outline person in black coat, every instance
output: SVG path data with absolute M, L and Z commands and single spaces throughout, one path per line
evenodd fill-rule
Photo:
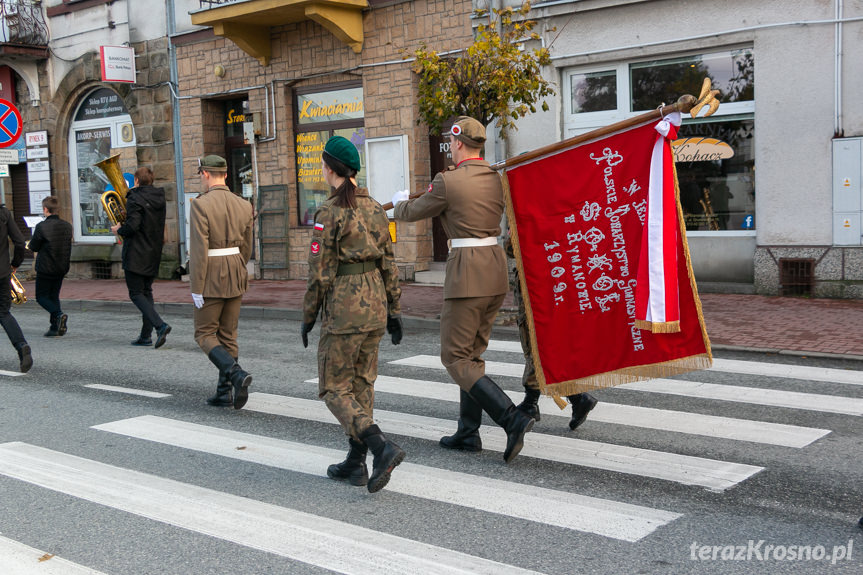
M 0 249 L 0 323 L 7 334 L 18 354 L 20 363 L 20 371 L 25 374 L 32 366 L 33 362 L 30 348 L 17 322 L 10 311 L 12 298 L 11 293 L 11 274 L 15 272 L 23 260 L 25 249 L 25 241 L 21 232 L 13 220 L 13 216 L 4 204 L 0 204 L 0 237 L 8 238 L 7 242 L 11 241 L 14 247 L 11 263 L 8 249 Z
M 62 311 L 59 297 L 63 280 L 70 268 L 70 260 L 73 231 L 71 224 L 59 218 L 59 200 L 54 196 L 48 196 L 42 200 L 44 220 L 36 225 L 29 246 L 32 251 L 37 253 L 35 264 L 36 276 L 35 293 L 37 302 L 50 314 L 50 328 L 44 335 L 48 337 L 58 337 L 66 334 L 68 316 Z
M 137 346 L 148 346 L 154 344 L 151 338 L 154 327 L 157 335 L 154 348 L 162 347 L 171 328 L 156 312 L 152 292 L 152 284 L 158 274 L 164 238 L 166 203 L 164 189 L 152 186 L 154 172 L 148 167 L 141 167 L 135 172 L 134 187 L 127 193 L 126 204 L 126 218 L 124 223 L 112 226 L 111 230 L 123 238 L 122 263 L 130 299 L 142 313 L 142 325 L 139 337 L 131 343 Z

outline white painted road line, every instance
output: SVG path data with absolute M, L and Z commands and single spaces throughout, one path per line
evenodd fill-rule
M 845 384 L 856 385 L 863 385 L 863 372 L 859 371 L 817 367 L 734 360 L 714 358 L 712 367 L 708 371 L 730 372 L 751 375 L 758 375 Z
M 488 376 L 494 376 L 521 377 L 523 372 L 524 364 L 485 361 L 485 371 Z M 389 364 L 442 370 L 445 370 L 438 356 L 424 355 L 417 355 L 406 358 L 389 362 Z
M 167 394 L 163 393 L 144 390 L 99 384 L 91 384 L 83 386 L 85 387 L 102 390 L 109 391 L 155 398 L 160 398 L 171 397 L 171 394 Z
M 2 370 L 0 370 L 0 375 L 12 377 L 17 377 L 25 375 L 24 373 L 12 371 Z
M 833 396 L 767 389 L 745 387 L 666 379 L 652 379 L 616 386 L 623 389 L 661 393 L 704 399 L 713 399 L 754 404 L 773 407 L 784 407 L 796 409 L 852 415 L 863 415 L 863 399 L 840 396 Z M 437 356 L 418 355 L 390 362 L 392 364 L 441 370 L 445 369 Z M 523 364 L 495 362 L 486 362 L 486 374 L 492 375 L 520 377 L 523 369 Z
M 19 442 L 0 444 L 0 474 L 65 494 L 231 542 L 341 573 L 376 575 L 381 574 L 454 574 L 481 573 L 491 575 L 503 573 L 523 574 L 531 571 L 319 516 L 106 464 Z
M 723 491 L 761 471 L 763 467 L 721 461 L 603 443 L 529 432 L 525 437 L 524 447 L 519 458 L 529 457 L 671 481 L 687 485 L 701 486 L 716 491 Z M 245 409 L 277 415 L 338 425 L 323 402 L 262 393 L 251 393 Z M 440 419 L 375 409 L 375 419 L 388 434 L 409 436 L 437 442 L 441 436 L 452 434 L 456 422 Z M 483 426 L 480 431 L 484 450 L 504 452 L 507 438 L 498 426 Z
M 5 537 L 0 537 L 0 563 L 3 575 L 105 575 L 101 572 L 84 567 L 64 559 L 33 548 Z
M 678 518 L 680 514 L 634 505 L 441 469 L 406 462 L 399 466 L 385 489 L 389 491 L 536 522 L 632 542 L 640 540 L 658 528 Z M 143 416 L 94 426 L 95 429 L 188 449 L 317 476 L 324 476 L 327 465 L 344 460 L 344 451 L 308 445 L 153 416 Z
M 666 379 L 655 379 L 646 381 L 630 383 L 618 386 L 625 389 L 690 397 L 753 404 L 763 406 L 778 407 L 858 416 L 863 415 L 863 399 L 847 397 L 794 392 L 782 390 L 755 388 Z
M 830 430 L 685 412 L 610 403 L 602 401 L 590 412 L 589 421 L 593 421 L 726 439 L 797 448 L 802 448 L 830 433 Z M 375 391 L 443 401 L 459 402 L 459 389 L 457 385 L 423 380 L 417 380 L 379 375 L 375 383 Z M 569 408 L 561 411 L 551 398 L 543 396 L 539 400 L 541 415 L 559 419 L 560 425 L 567 425 L 571 415 Z M 518 404 L 523 398 L 523 392 L 505 391 Z M 307 380 L 307 383 L 317 383 L 318 378 Z
M 713 366 L 706 371 L 726 372 L 753 375 L 757 375 L 855 385 L 863 385 L 863 371 L 784 364 L 768 362 L 759 362 L 713 358 Z M 517 341 L 491 340 L 488 347 L 489 351 L 501 351 L 523 354 L 521 344 Z

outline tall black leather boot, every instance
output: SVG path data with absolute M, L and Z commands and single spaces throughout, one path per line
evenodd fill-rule
M 585 392 L 575 395 L 567 396 L 572 406 L 572 416 L 569 425 L 570 429 L 574 430 L 585 421 L 589 412 L 594 408 L 597 403 L 597 399 Z
M 349 438 L 350 449 L 344 462 L 328 466 L 327 470 L 327 474 L 331 479 L 340 480 L 347 480 L 351 485 L 358 486 L 366 486 L 369 480 L 369 476 L 366 461 L 368 447 L 364 444 L 353 439 Z
M 377 425 L 373 424 L 361 434 L 360 439 L 372 452 L 374 456 L 373 463 L 373 470 L 366 487 L 370 493 L 374 493 L 382 489 L 389 481 L 393 469 L 403 461 L 406 454 L 399 446 L 385 437 Z
M 533 389 L 525 387 L 525 396 L 522 402 L 516 407 L 528 416 L 532 418 L 538 423 L 540 420 L 540 412 L 538 402 L 540 395 L 540 391 L 537 389 Z
M 492 380 L 487 376 L 482 376 L 471 388 L 469 393 L 491 417 L 491 418 L 507 432 L 507 444 L 504 453 L 504 460 L 508 463 L 514 459 L 522 449 L 525 434 L 531 430 L 535 422 L 533 418 L 526 415 L 515 406 L 507 394 Z
M 219 380 L 217 386 L 216 393 L 205 401 L 210 405 L 221 407 L 231 406 L 233 404 L 232 391 L 232 385 L 228 380 L 227 376 L 220 371 L 219 376 Z
M 221 373 L 225 375 L 233 387 L 233 405 L 235 409 L 240 409 L 246 404 L 248 397 L 248 387 L 252 381 L 252 376 L 241 368 L 235 360 L 225 348 L 221 346 L 216 346 L 209 352 L 208 356 L 211 362 L 218 367 Z
M 444 448 L 474 452 L 482 451 L 482 444 L 479 432 L 482 419 L 482 408 L 466 391 L 460 390 L 460 412 L 457 431 L 454 435 L 442 437 L 438 443 Z
M 44 337 L 59 337 L 58 327 L 59 317 L 51 316 L 50 319 L 50 326 L 48 331 L 44 333 Z

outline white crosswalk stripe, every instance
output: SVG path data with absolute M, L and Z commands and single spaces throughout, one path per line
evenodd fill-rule
M 3 575 L 105 575 L 98 571 L 84 567 L 52 554 L 41 551 L 5 537 L 0 537 L 0 563 Z
M 718 438 L 798 448 L 804 447 L 830 433 L 830 430 L 716 416 L 611 403 L 604 401 L 597 404 L 590 414 L 591 421 L 624 425 Z M 457 385 L 423 380 L 418 380 L 388 376 L 378 376 L 375 385 L 376 393 L 388 393 L 453 402 L 459 402 L 459 389 Z M 569 410 L 562 412 L 551 398 L 541 397 L 539 401 L 540 410 L 543 418 L 550 417 L 568 421 L 570 417 Z M 524 393 L 506 391 L 516 404 L 521 401 Z M 318 379 L 313 377 L 307 383 L 317 383 Z
M 773 363 L 713 358 L 713 366 L 707 371 L 725 372 L 752 375 L 759 375 L 816 381 L 857 385 L 863 385 L 863 372 L 856 370 L 851 370 Z M 521 354 L 523 350 L 519 341 L 490 340 L 488 349 L 492 351 L 500 351 L 517 353 Z
M 666 480 L 688 485 L 702 486 L 715 491 L 723 491 L 761 471 L 762 467 L 603 443 L 535 433 L 525 435 L 524 446 L 518 458 L 530 457 Z M 251 393 L 245 409 L 295 418 L 337 424 L 323 402 L 262 393 Z M 455 427 L 452 421 L 375 409 L 375 418 L 390 434 L 407 436 L 436 441 L 442 436 L 451 434 Z M 480 431 L 484 450 L 504 452 L 507 439 L 499 428 L 484 426 Z
M 374 575 L 403 573 L 454 574 L 481 573 L 491 575 L 503 573 L 526 574 L 532 571 L 331 519 L 102 463 L 19 442 L 0 444 L 0 474 L 62 493 L 165 523 L 337 572 Z
M 780 390 L 754 388 L 659 378 L 617 386 L 624 389 L 728 401 L 850 415 L 863 415 L 863 399 L 858 398 L 786 391 Z M 490 375 L 520 377 L 523 370 L 523 364 L 486 361 L 486 373 Z M 443 370 L 439 357 L 427 355 L 419 355 L 390 362 L 392 364 Z
M 171 397 L 171 394 L 131 388 L 126 388 L 117 386 L 98 384 L 89 384 L 84 386 L 89 388 L 115 392 L 154 398 L 160 398 Z
M 675 513 L 612 501 L 425 466 L 406 462 L 401 465 L 385 488 L 390 491 L 574 530 L 588 532 L 626 541 L 638 541 L 681 515 Z M 323 475 L 327 465 L 344 459 L 344 451 L 330 449 L 243 433 L 153 416 L 144 416 L 93 426 L 99 430 L 313 475 Z

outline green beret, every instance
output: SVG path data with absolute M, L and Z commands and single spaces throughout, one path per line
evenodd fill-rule
M 475 148 L 482 148 L 486 140 L 486 134 L 485 129 L 481 123 L 473 118 L 465 116 L 459 116 L 454 122 L 449 132 L 453 136 L 468 146 Z
M 199 168 L 205 169 L 209 171 L 218 172 L 227 172 L 227 164 L 225 159 L 217 155 L 208 155 L 199 159 Z
M 334 136 L 327 141 L 324 150 L 327 154 L 338 160 L 350 168 L 358 172 L 361 170 L 361 166 L 359 154 L 356 147 L 347 139 L 341 136 Z

